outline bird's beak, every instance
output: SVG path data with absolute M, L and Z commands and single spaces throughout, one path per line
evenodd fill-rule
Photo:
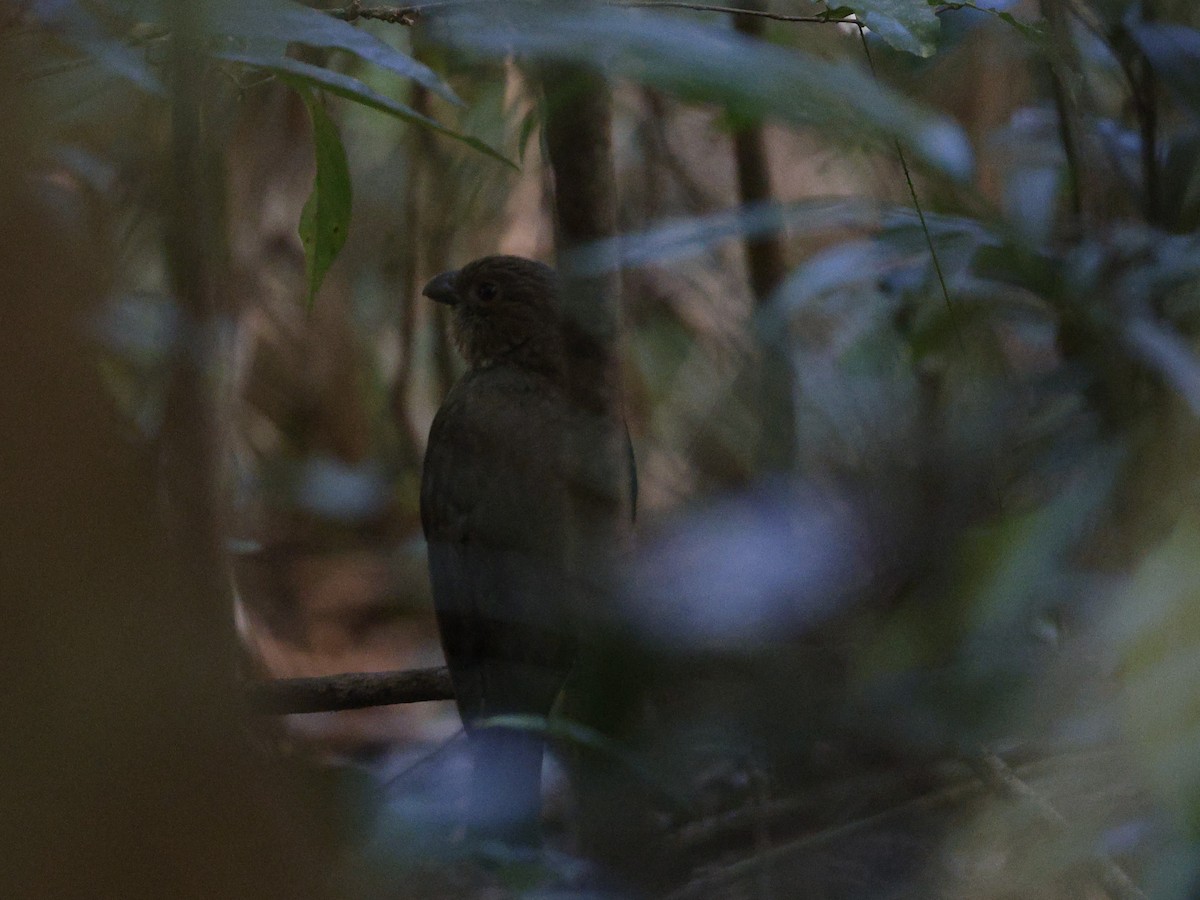
M 437 302 L 451 306 L 455 306 L 459 301 L 459 297 L 456 291 L 455 286 L 458 274 L 458 270 L 451 270 L 438 275 L 432 279 L 424 286 L 422 294 L 427 297 Z

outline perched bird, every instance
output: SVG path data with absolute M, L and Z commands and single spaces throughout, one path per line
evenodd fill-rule
M 487 727 L 485 720 L 499 716 L 548 716 L 574 662 L 578 644 L 569 551 L 572 488 L 586 474 L 577 459 L 582 414 L 569 400 L 564 371 L 564 346 L 557 273 L 545 264 L 513 256 L 490 256 L 433 278 L 423 289 L 424 295 L 451 308 L 453 340 L 470 368 L 449 392 L 434 420 L 425 457 L 421 489 L 421 516 L 427 543 L 432 592 L 443 645 L 474 762 L 470 819 L 477 835 L 536 845 L 540 835 L 540 779 L 544 741 L 535 731 Z

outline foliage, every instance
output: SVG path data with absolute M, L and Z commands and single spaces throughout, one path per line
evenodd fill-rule
M 654 727 L 632 726 L 621 743 L 566 722 L 520 723 L 611 758 L 687 810 L 680 834 L 756 806 L 760 772 L 787 811 L 762 801 L 769 826 L 814 842 L 770 858 L 776 876 L 850 895 L 812 851 L 849 833 L 896 839 L 887 851 L 846 841 L 862 871 L 889 853 L 915 861 L 888 885 L 895 895 L 1017 896 L 1078 886 L 1081 871 L 1106 852 L 1159 897 L 1194 895 L 1200 799 L 1196 679 L 1200 427 L 1200 24 L 1187 3 L 1115 0 L 1030 3 L 869 0 L 824 6 L 772 4 L 814 22 L 773 21 L 766 41 L 744 37 L 718 13 L 600 2 L 449 4 L 418 21 L 409 54 L 392 46 L 402 29 L 357 25 L 285 0 L 206 3 L 206 126 L 217 133 L 262 82 L 287 85 L 307 106 L 317 167 L 298 227 L 306 265 L 300 295 L 312 304 L 339 254 L 348 274 L 339 289 L 359 295 L 365 343 L 385 331 L 403 347 L 402 433 L 389 432 L 397 519 L 410 528 L 421 424 L 455 365 L 436 329 L 415 306 L 420 279 L 544 223 L 536 148 L 538 106 L 521 74 L 549 61 L 597 66 L 621 86 L 622 235 L 572 260 L 585 273 L 616 264 L 627 274 L 630 414 L 649 492 L 647 538 L 620 590 L 619 660 L 659 692 Z M 145 0 L 33 2 L 50 53 L 30 65 L 51 86 L 85 66 L 165 116 L 164 5 Z M 969 811 L 933 822 L 881 825 L 925 786 L 924 802 L 965 786 L 945 780 L 946 758 L 975 757 L 991 747 L 1071 813 L 1031 855 L 1008 854 L 999 883 L 986 872 L 990 850 L 1032 841 L 1023 807 L 976 783 Z M 772 203 L 738 206 L 709 150 L 724 134 L 767 127 L 806 142 L 773 144 L 777 178 L 823 154 L 829 177 Z M 762 436 L 758 358 L 767 351 L 786 359 L 798 457 L 787 473 L 756 470 L 751 445 Z M 116 183 L 132 149 L 79 133 L 88 105 L 71 101 L 50 128 L 59 161 L 90 184 Z M 784 239 L 794 267 L 773 295 L 753 307 L 732 241 Z M 761 876 L 743 831 L 704 862 L 737 855 L 741 883 Z M 141 297 L 158 269 L 133 249 L 118 262 Z M 1080 753 L 1112 782 L 1074 792 Z M 376 359 L 373 404 L 395 405 Z M 502 229 L 523 201 L 526 229 Z M 141 153 L 161 152 L 152 127 Z M 126 202 L 154 207 L 133 189 Z M 347 467 L 370 454 L 345 451 Z M 280 432 L 309 422 L 297 413 Z
M 302 87 L 301 91 L 312 119 L 316 158 L 316 175 L 313 191 L 305 205 L 299 225 L 300 236 L 304 245 L 308 272 L 308 305 L 312 304 L 328 269 L 344 245 L 348 230 L 351 208 L 350 174 L 344 148 L 335 125 L 311 91 Z

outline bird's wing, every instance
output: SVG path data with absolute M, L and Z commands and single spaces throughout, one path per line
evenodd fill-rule
M 433 595 L 444 646 L 464 720 L 508 712 L 548 713 L 575 655 L 566 551 L 568 489 L 561 462 L 564 400 L 555 387 L 534 375 L 488 370 L 468 374 L 451 392 L 436 417 L 430 436 L 422 482 L 421 511 L 428 546 Z

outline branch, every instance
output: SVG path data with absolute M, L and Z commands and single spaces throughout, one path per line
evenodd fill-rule
M 415 25 L 420 17 L 423 7 L 364 7 L 360 0 L 353 0 L 346 7 L 325 10 L 334 17 L 346 21 L 352 21 L 360 19 L 376 20 L 394 24 L 409 26 Z M 429 4 L 435 6 L 446 4 Z
M 444 667 L 365 673 L 350 673 L 320 677 L 249 681 L 244 688 L 244 694 L 253 711 L 262 714 L 277 715 L 347 710 L 398 704 L 454 699 L 454 692 L 448 669 Z
M 748 11 L 736 7 L 680 2 L 672 0 L 607 0 L 606 5 L 629 8 L 670 8 L 713 13 L 735 13 L 778 21 L 817 24 L 849 24 L 862 28 L 862 23 L 853 18 L 840 18 L 827 15 L 790 15 L 761 10 Z M 407 6 L 382 7 L 364 7 L 360 0 L 353 0 L 344 7 L 325 10 L 328 14 L 345 21 L 369 19 L 407 26 L 415 26 L 426 11 L 438 8 L 478 4 L 481 0 L 444 0 Z
M 1021 780 L 999 756 L 988 750 L 984 749 L 975 755 L 964 759 L 983 783 L 999 796 L 1021 804 L 1032 810 L 1039 820 L 1059 831 L 1066 831 L 1071 826 L 1057 809 L 1025 782 Z M 1098 853 L 1090 859 L 1089 864 L 1092 874 L 1107 893 L 1118 900 L 1147 900 L 1146 896 L 1120 867 L 1109 856 Z
M 956 804 L 978 799 L 982 793 L 989 790 L 1001 796 L 1027 798 L 1038 804 L 1038 814 L 1050 817 L 1060 828 L 1066 825 L 1065 819 L 1046 801 L 1034 792 L 1022 778 L 1053 770 L 1064 762 L 1061 756 L 1026 763 L 1015 770 L 990 751 L 982 751 L 980 755 L 963 761 L 975 773 L 976 778 L 956 782 L 873 813 L 806 834 L 771 848 L 705 871 L 667 896 L 667 900 L 692 900 L 710 895 L 791 859 L 864 833 L 895 826 L 911 817 L 928 813 Z M 679 844 L 686 850 L 752 827 L 754 815 L 765 815 L 767 820 L 777 824 L 812 807 L 810 797 L 778 801 L 765 810 L 744 807 L 686 825 L 678 833 Z M 1113 871 L 1098 874 L 1103 885 L 1117 900 L 1145 900 L 1145 896 L 1113 862 L 1106 861 Z M 1094 765 L 1099 760 L 1089 752 L 1080 760 L 1075 753 L 1071 764 Z M 817 804 L 824 802 L 818 794 Z
M 737 7 L 681 2 L 669 0 L 611 0 L 605 5 L 610 5 L 629 8 L 673 8 L 704 12 L 732 14 L 780 21 L 819 24 L 848 24 L 862 27 L 860 22 L 853 18 L 841 18 L 824 15 L 790 15 L 771 12 L 766 10 L 748 9 Z
M 1083 172 L 1078 123 L 1075 110 L 1063 72 L 1080 71 L 1071 35 L 1066 10 L 1055 0 L 1040 0 L 1042 14 L 1048 25 L 1054 52 L 1047 55 L 1047 65 L 1057 117 L 1060 139 L 1063 146 L 1066 162 L 1072 215 L 1071 236 L 1076 238 L 1084 225 Z
M 688 900 L 709 895 L 790 859 L 862 833 L 885 827 L 912 815 L 929 811 L 979 794 L 979 787 L 969 783 L 958 783 L 869 815 L 802 836 L 704 873 L 668 895 L 667 900 Z M 684 833 L 683 838 L 687 844 L 697 841 L 697 837 L 709 837 L 703 832 L 725 828 L 731 820 L 742 826 L 750 813 L 739 811 L 712 824 L 705 822 L 691 827 L 696 833 Z M 789 813 L 791 808 L 785 805 L 780 808 Z

